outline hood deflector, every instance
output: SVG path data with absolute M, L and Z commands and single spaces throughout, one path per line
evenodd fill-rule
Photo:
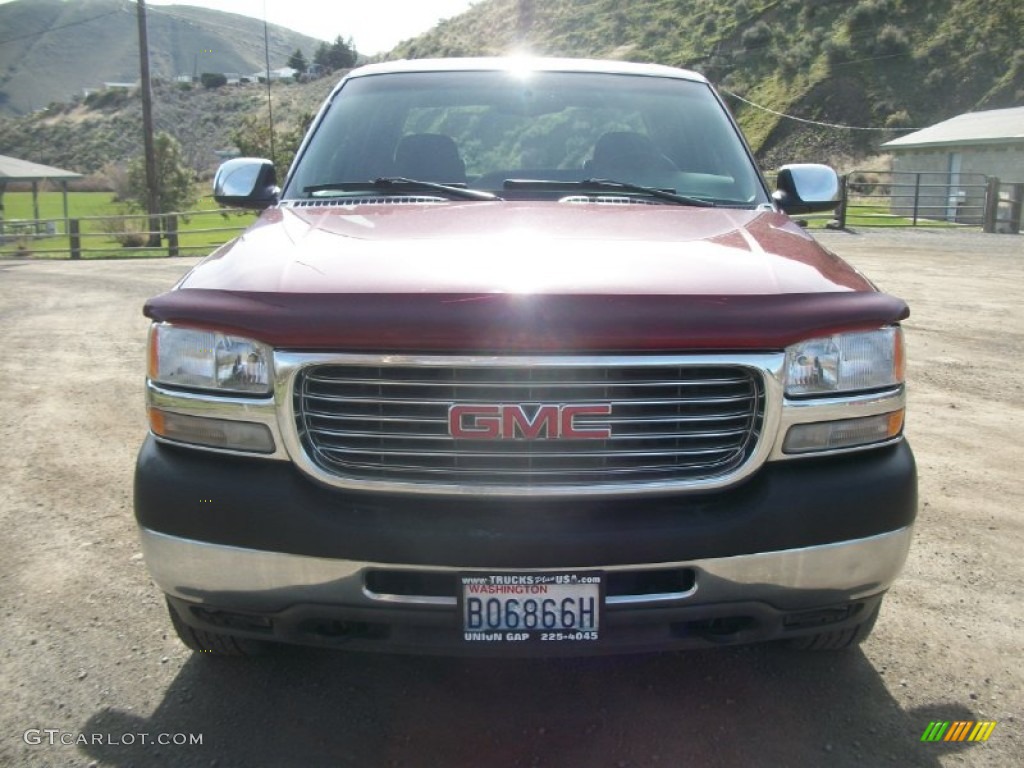
M 143 313 L 152 320 L 213 329 L 252 338 L 282 349 L 475 354 L 613 352 L 641 353 L 722 350 L 780 350 L 796 341 L 843 331 L 874 328 L 898 322 L 910 315 L 903 300 L 875 292 L 723 296 L 466 294 L 290 294 L 179 288 L 148 300 Z

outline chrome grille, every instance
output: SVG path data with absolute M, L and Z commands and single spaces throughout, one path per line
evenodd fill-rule
M 317 364 L 300 367 L 294 379 L 292 402 L 299 443 L 307 459 L 326 475 L 343 480 L 453 487 L 463 490 L 502 488 L 536 490 L 611 484 L 622 490 L 655 484 L 679 486 L 730 477 L 748 462 L 756 450 L 764 425 L 766 400 L 762 373 L 754 367 L 724 364 L 651 363 L 618 358 L 607 365 L 589 358 L 585 364 L 567 364 L 556 359 L 534 358 L 524 365 L 504 360 L 454 364 L 388 363 Z M 553 439 L 549 429 L 531 440 L 516 432 L 514 439 L 455 439 L 449 433 L 449 409 L 454 405 L 508 405 L 520 406 L 527 420 L 533 421 L 541 407 L 611 405 L 611 415 L 578 415 L 574 427 L 588 432 L 610 427 L 611 438 Z

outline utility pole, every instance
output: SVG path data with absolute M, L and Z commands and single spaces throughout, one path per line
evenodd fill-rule
M 137 11 L 140 61 L 141 93 L 142 97 L 144 144 L 147 191 L 147 212 L 149 216 L 149 247 L 160 247 L 161 236 L 159 191 L 157 174 L 152 113 L 152 95 L 149 62 L 149 51 L 147 29 L 145 0 L 137 0 Z
M 529 42 L 532 36 L 533 16 L 533 0 L 518 0 L 517 5 L 517 46 L 521 51 L 525 51 L 529 49 Z
M 266 79 L 267 91 L 268 116 L 270 147 L 270 159 L 272 164 L 276 164 L 273 114 L 271 86 L 271 77 L 269 51 L 269 38 L 268 25 L 266 17 L 266 6 L 264 2 L 264 30 L 265 52 Z

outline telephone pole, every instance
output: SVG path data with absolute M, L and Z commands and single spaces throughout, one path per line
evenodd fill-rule
M 137 0 L 137 13 L 140 57 L 140 72 L 143 115 L 143 124 L 147 193 L 147 212 L 149 216 L 149 247 L 159 247 L 161 238 L 160 205 L 154 138 L 154 131 L 152 115 L 152 95 L 149 62 L 149 52 L 145 0 Z
M 270 147 L 270 159 L 273 164 L 276 164 L 273 114 L 271 86 L 271 77 L 269 51 L 269 40 L 268 25 L 266 17 L 266 6 L 264 2 L 264 32 L 265 54 L 268 116 Z

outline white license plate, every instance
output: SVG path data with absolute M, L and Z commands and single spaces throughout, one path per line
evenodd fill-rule
M 474 643 L 508 643 L 529 641 L 550 642 L 592 642 L 598 639 L 603 599 L 603 575 L 595 572 L 554 572 L 525 574 L 465 574 L 461 575 L 459 600 L 464 641 Z

